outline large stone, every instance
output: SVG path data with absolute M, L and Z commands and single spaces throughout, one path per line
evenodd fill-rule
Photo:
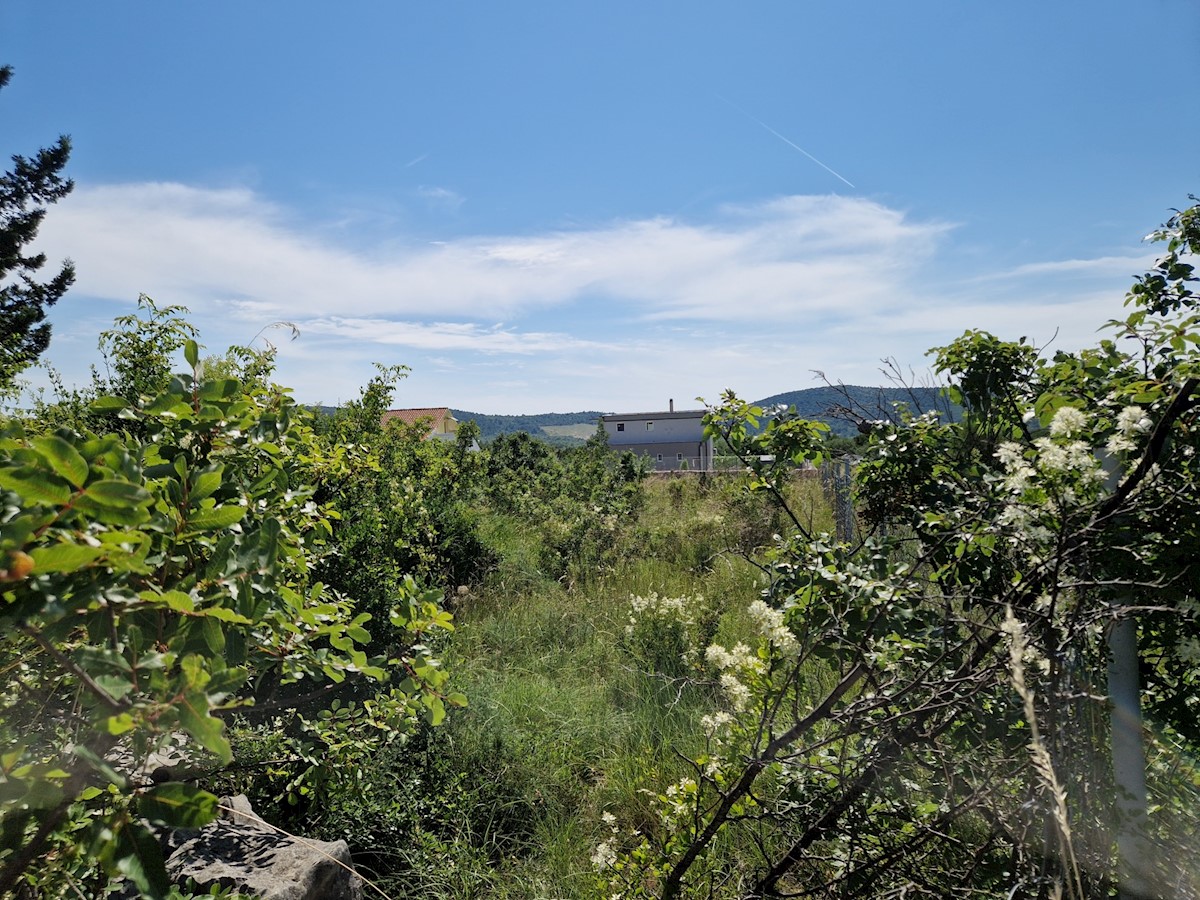
M 351 867 L 349 848 L 344 841 L 324 842 L 290 836 L 271 827 L 254 813 L 244 794 L 231 798 L 222 798 L 222 817 L 195 832 L 174 832 L 167 864 L 169 875 L 177 884 L 190 877 L 202 891 L 215 884 L 267 900 L 362 900 L 362 880 Z

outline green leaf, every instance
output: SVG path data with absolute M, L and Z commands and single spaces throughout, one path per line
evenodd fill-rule
M 139 801 L 139 810 L 142 816 L 154 823 L 176 828 L 199 828 L 214 820 L 218 811 L 218 797 L 197 787 L 180 782 L 167 782 L 158 785 L 143 794 Z
M 129 402 L 123 398 L 115 396 L 101 396 L 92 401 L 90 405 L 91 410 L 97 412 L 108 412 L 124 410 L 130 406 Z
M 123 734 L 133 729 L 135 723 L 131 714 L 126 712 L 108 717 L 104 722 L 105 729 L 109 735 L 118 735 Z
M 244 507 L 233 505 L 227 505 L 199 511 L 189 517 L 188 522 L 189 530 L 208 531 L 226 528 L 240 521 L 244 516 L 246 511 Z
M 200 622 L 202 636 L 210 651 L 216 656 L 220 656 L 225 648 L 225 633 L 217 619 L 213 617 L 203 617 Z
M 441 724 L 445 717 L 446 713 L 444 704 L 440 698 L 434 696 L 426 699 L 425 705 L 428 711 L 427 720 L 431 726 L 437 726 Z
M 48 472 L 30 467 L 24 467 L 17 469 L 0 469 L 0 486 L 13 491 L 30 501 L 51 505 L 62 506 L 67 504 L 71 496 L 71 489 Z
M 229 398 L 236 395 L 241 387 L 238 379 L 224 378 L 205 382 L 199 389 L 200 399 L 209 401 Z
M 98 502 L 84 493 L 75 500 L 74 507 L 77 511 L 90 515 L 94 518 L 110 524 L 129 525 L 139 525 L 147 521 L 150 517 L 149 511 L 143 506 L 119 506 Z
M 91 483 L 86 489 L 86 495 L 90 500 L 104 506 L 115 507 L 137 507 L 149 503 L 152 498 L 149 492 L 140 486 L 131 482 L 113 479 L 107 479 Z
M 223 475 L 223 467 L 218 466 L 215 470 L 202 473 L 195 478 L 190 489 L 190 497 L 193 502 L 197 502 L 212 495 L 221 486 Z
M 159 595 L 149 591 L 140 593 L 141 598 L 148 600 L 165 602 L 170 609 L 177 612 L 192 613 L 195 608 L 195 602 L 191 595 L 182 591 L 166 591 Z
M 105 549 L 76 544 L 61 543 L 48 546 L 34 548 L 30 554 L 34 561 L 34 573 L 39 574 L 50 572 L 67 573 L 77 571 L 86 567 L 105 554 Z
M 189 339 L 184 343 L 184 353 L 185 359 L 190 367 L 194 369 L 198 366 L 199 358 L 199 348 L 196 341 Z
M 170 885 L 160 844 L 152 832 L 139 822 L 128 822 L 118 831 L 115 858 L 115 869 L 134 883 L 143 896 L 155 900 L 166 897 L 170 889 Z
M 223 733 L 223 723 L 210 715 L 207 694 L 202 690 L 190 690 L 185 693 L 178 704 L 178 711 L 180 722 L 184 729 L 206 749 L 218 756 L 224 765 L 232 761 L 231 748 Z
M 62 438 L 55 435 L 49 435 L 32 440 L 33 446 L 57 474 L 65 479 L 77 488 L 82 487 L 87 477 L 89 469 L 88 463 L 75 447 Z
M 198 611 L 198 615 L 204 616 L 234 624 L 253 624 L 253 620 L 225 607 L 212 607 Z

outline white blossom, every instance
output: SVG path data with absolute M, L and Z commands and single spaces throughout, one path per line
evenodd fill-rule
M 603 870 L 611 866 L 617 859 L 615 851 L 612 846 L 611 841 L 606 840 L 600 843 L 596 848 L 591 857 L 591 861 L 594 867 L 599 870 Z
M 1124 408 L 1117 416 L 1117 428 L 1120 433 L 1127 437 L 1134 434 L 1149 432 L 1154 425 L 1141 407 L 1135 405 Z
M 711 714 L 703 716 L 700 724 L 705 733 L 711 737 L 733 721 L 733 717 L 729 713 L 722 711 L 718 711 Z
M 720 676 L 720 682 L 732 708 L 738 711 L 744 710 L 749 704 L 751 698 L 749 688 L 732 673 L 727 671 Z
M 1086 424 L 1086 417 L 1081 411 L 1073 407 L 1063 406 L 1056 411 L 1049 425 L 1050 436 L 1061 437 L 1070 437 L 1083 429 Z
M 1135 445 L 1131 439 L 1123 434 L 1112 434 L 1106 442 L 1105 447 L 1105 451 L 1111 455 L 1118 455 L 1122 453 L 1131 451 L 1135 449 Z
M 755 624 L 759 634 L 766 638 L 782 652 L 787 653 L 796 649 L 798 645 L 796 640 L 790 629 L 786 626 L 783 612 L 769 606 L 761 599 L 755 599 L 748 608 L 748 613 Z

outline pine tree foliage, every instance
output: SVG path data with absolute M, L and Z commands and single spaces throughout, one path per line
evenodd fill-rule
M 46 263 L 45 253 L 29 253 L 27 248 L 35 240 L 48 205 L 68 195 L 74 182 L 61 176 L 70 154 L 70 139 L 64 135 L 48 148 L 40 149 L 34 157 L 12 156 L 13 168 L 0 177 L 0 390 L 8 387 L 19 373 L 33 363 L 45 350 L 50 340 L 50 325 L 45 320 L 46 312 L 67 290 L 74 281 L 74 266 L 66 260 L 56 275 L 45 281 L 37 281 L 34 276 Z M 0 90 L 9 82 L 12 68 L 4 65 L 0 70 Z

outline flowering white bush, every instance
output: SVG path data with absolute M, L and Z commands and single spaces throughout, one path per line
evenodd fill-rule
M 794 635 L 786 625 L 783 612 L 769 606 L 761 599 L 755 599 L 748 608 L 748 612 L 755 625 L 759 634 L 765 638 L 783 654 L 787 655 L 799 648 Z
M 596 870 L 603 871 L 612 866 L 617 860 L 617 854 L 614 847 L 618 833 L 617 818 L 611 813 L 606 811 L 600 817 L 609 830 L 609 836 L 599 843 L 591 857 L 591 861 Z
M 702 595 L 669 597 L 653 592 L 645 596 L 631 595 L 630 600 L 630 612 L 625 629 L 626 647 L 637 660 L 654 672 L 674 676 L 681 675 L 699 663 L 704 642 L 715 628 L 716 614 Z
M 748 677 L 759 675 L 764 671 L 764 664 L 755 651 L 745 644 L 739 642 L 730 650 L 715 644 L 708 647 L 705 654 L 706 661 L 719 671 L 719 680 L 722 690 L 731 709 L 735 712 L 741 712 L 747 708 L 751 699 L 751 690 L 747 683 Z
M 1141 406 L 1127 406 L 1119 413 L 1116 422 L 1116 432 L 1107 440 L 1106 449 L 1112 455 L 1133 451 L 1137 448 L 1133 438 L 1137 435 L 1148 433 L 1154 425 Z

